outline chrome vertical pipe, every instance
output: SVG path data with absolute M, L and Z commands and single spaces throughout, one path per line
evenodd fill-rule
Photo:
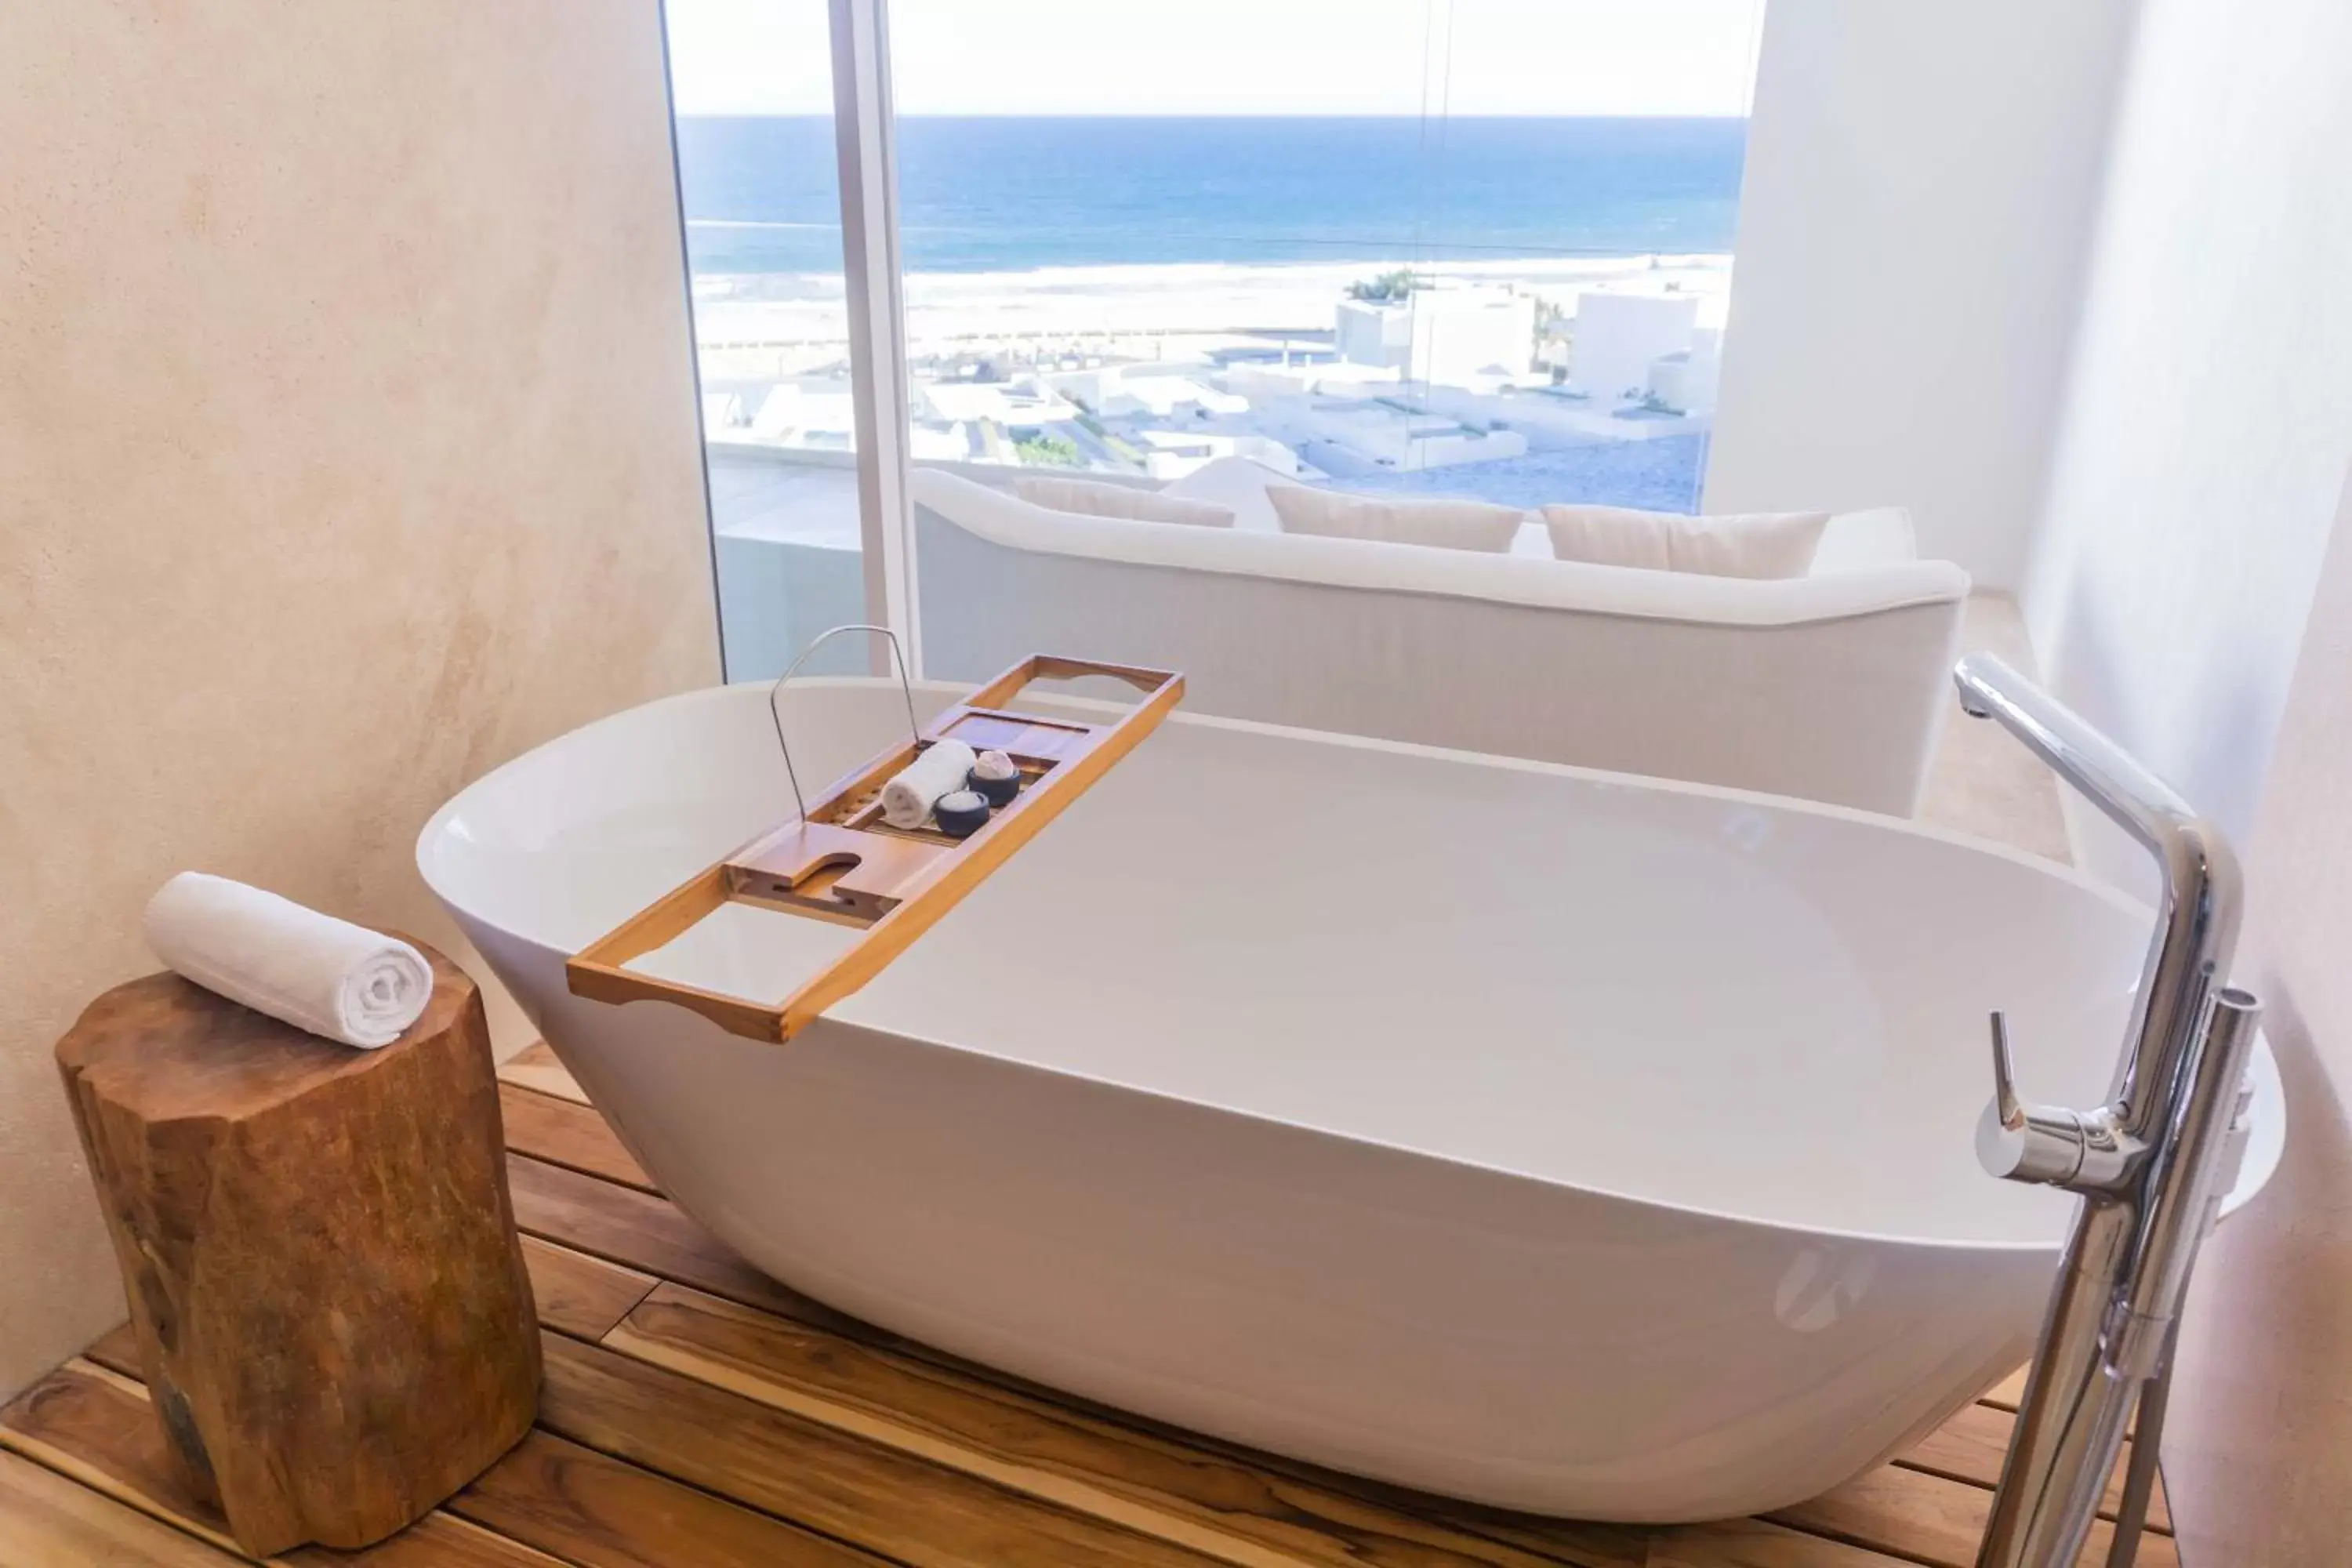
M 2243 1100 L 2242 1088 L 2257 1035 L 2261 1005 L 2250 992 L 2228 986 L 2213 995 L 2202 1040 L 2159 1146 L 2166 1157 L 2151 1164 L 2144 1220 L 2107 1332 L 2108 1360 L 2118 1374 L 2144 1380 L 2159 1370 L 2189 1286 L 2195 1258 L 2227 1194 L 2230 1137 Z
M 2157 1373 L 2143 1385 L 2137 1403 L 2137 1417 L 2132 1431 L 2132 1448 L 2105 1568 L 2134 1568 L 2157 1479 L 2162 1431 L 2168 1407 L 2173 1345 L 2168 1339 L 2166 1352 Z
M 2116 1458 L 2136 1390 L 2108 1373 L 2101 1335 L 2135 1216 L 2128 1204 L 2086 1200 L 2066 1249 L 1977 1561 L 1978 1568 L 2060 1568 L 2075 1563 L 2085 1542 L 2104 1486 Z
M 2259 1003 L 2234 987 L 2214 995 L 2163 1147 L 2167 1159 L 2143 1162 L 2141 1184 L 2126 1198 L 2087 1194 L 2065 1254 L 1978 1562 L 1979 1568 L 2065 1568 L 2077 1561 L 2120 1452 L 2129 1417 L 2142 1388 L 2163 1369 L 2197 1251 L 2225 1195 L 2226 1150 L 2259 1020 Z

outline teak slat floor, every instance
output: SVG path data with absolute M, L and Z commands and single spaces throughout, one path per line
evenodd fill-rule
M 538 1427 L 475 1483 L 402 1534 L 360 1553 L 303 1548 L 275 1562 L 392 1568 L 969 1568 L 1059 1564 L 1154 1568 L 1969 1568 L 2013 1419 L 2014 1383 L 1962 1412 L 1901 1460 L 1770 1519 L 1643 1529 L 1536 1519 L 1409 1492 L 1167 1428 L 973 1366 L 835 1312 L 753 1271 L 663 1197 L 542 1046 L 503 1069 L 511 1186 L 545 1336 L 546 1377 Z M 172 1481 L 127 1327 L 114 1331 L 0 1412 L 0 1563 L 17 1568 L 101 1563 L 197 1568 L 243 1562 L 217 1518 Z M 2160 1495 L 2137 1562 L 2178 1565 Z M 2109 1527 L 2101 1524 L 2084 1561 L 2104 1564 Z

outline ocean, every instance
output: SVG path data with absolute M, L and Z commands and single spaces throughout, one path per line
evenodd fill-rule
M 1416 118 L 908 118 L 898 124 L 901 249 L 908 272 L 995 272 L 1071 266 L 1403 259 L 1428 262 L 1589 256 L 1723 253 L 1732 248 L 1747 122 L 1729 119 L 1462 119 L 1425 124 Z M 678 145 L 691 261 L 697 273 L 838 273 L 842 267 L 832 121 L 823 117 L 681 117 Z

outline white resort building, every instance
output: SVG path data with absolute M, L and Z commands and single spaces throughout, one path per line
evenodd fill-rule
M 1500 382 L 1526 375 L 1531 363 L 1537 311 L 1535 297 L 1511 288 L 1408 284 L 1402 298 L 1343 300 L 1336 309 L 1335 342 L 1340 358 L 1354 363 L 1394 368 L 1406 380 L 1469 386 Z

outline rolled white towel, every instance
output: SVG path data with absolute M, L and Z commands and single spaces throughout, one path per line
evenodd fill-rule
M 165 883 L 146 907 L 142 924 L 149 946 L 168 967 L 202 986 L 314 1034 L 371 1050 L 391 1043 L 421 1016 L 435 988 L 431 967 L 415 946 L 232 879 L 184 871 Z
M 881 795 L 884 819 L 891 826 L 906 829 L 919 827 L 929 816 L 940 796 L 963 788 L 976 760 L 972 748 L 961 741 L 943 739 L 932 742 L 918 758 L 884 784 Z

